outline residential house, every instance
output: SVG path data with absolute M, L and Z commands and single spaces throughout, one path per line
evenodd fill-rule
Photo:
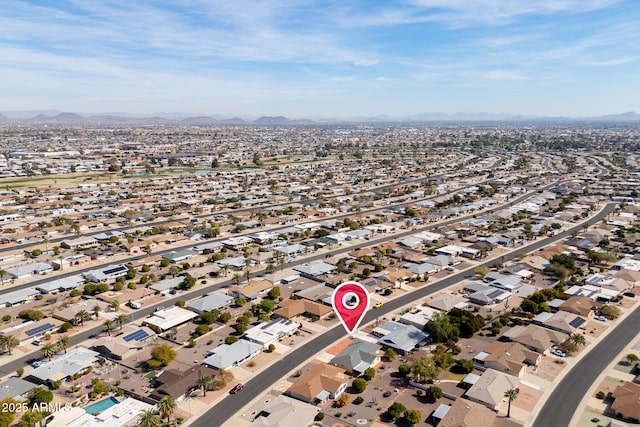
M 562 302 L 558 307 L 559 310 L 575 314 L 584 318 L 593 318 L 596 311 L 603 305 L 587 297 L 583 296 L 572 296 Z
M 527 366 L 537 366 L 542 358 L 541 354 L 535 352 L 516 342 L 507 342 L 495 341 L 485 348 L 484 350 L 474 357 L 474 361 L 488 368 L 519 377 L 525 372 Z
M 496 413 L 485 406 L 463 398 L 457 398 L 450 406 L 442 405 L 433 413 L 433 418 L 439 420 L 438 427 L 475 427 L 479 426 L 488 427 L 494 427 L 496 424 Z
M 229 295 L 236 298 L 244 298 L 249 301 L 257 298 L 266 293 L 273 287 L 272 283 L 266 280 L 262 279 L 250 279 L 247 285 L 241 286 L 234 286 L 229 289 Z
M 75 375 L 82 374 L 92 368 L 97 360 L 99 353 L 82 347 L 78 347 L 65 353 L 33 370 L 25 379 L 40 384 L 46 384 L 50 385 L 57 381 L 63 381 Z
M 187 308 L 199 314 L 211 311 L 215 309 L 221 309 L 230 305 L 234 301 L 233 297 L 215 292 L 195 300 L 192 300 L 186 303 L 186 308 Z
M 311 424 L 319 410 L 318 408 L 309 404 L 301 402 L 284 395 L 280 395 L 275 398 L 270 400 L 267 404 L 258 414 L 249 427 L 279 427 L 306 426 Z
M 291 319 L 297 316 L 301 315 L 309 317 L 317 316 L 317 317 L 321 318 L 327 314 L 333 312 L 332 307 L 313 301 L 305 299 L 289 299 L 281 302 L 278 309 L 274 311 L 274 315 L 286 319 Z
M 152 380 L 152 385 L 156 388 L 150 393 L 149 397 L 159 402 L 164 397 L 169 396 L 179 402 L 191 392 L 197 383 L 199 378 L 203 376 L 207 376 L 212 378 L 217 374 L 215 370 L 203 365 L 196 365 L 183 371 L 176 369 L 166 369 Z
M 435 314 L 441 311 L 425 306 L 421 305 L 413 308 L 407 312 L 401 315 L 399 322 L 404 324 L 413 326 L 421 330 L 422 330 L 427 323 L 435 316 Z
M 610 394 L 613 401 L 611 405 L 612 410 L 615 411 L 616 416 L 622 418 L 640 420 L 640 384 L 635 384 L 637 383 L 627 381 L 623 384 L 617 386 L 615 390 Z
M 579 329 L 585 329 L 581 326 L 586 322 L 586 319 L 574 313 L 563 311 L 559 311 L 555 313 L 542 312 L 533 318 L 532 322 L 535 324 L 540 325 L 553 330 L 568 334 L 571 334 L 575 332 Z
M 454 308 L 457 308 L 462 310 L 467 308 L 469 304 L 468 303 L 467 299 L 459 295 L 448 294 L 444 294 L 440 296 L 426 302 L 429 306 L 442 311 L 447 312 Z
M 286 393 L 292 397 L 311 404 L 323 403 L 330 399 L 337 399 L 346 389 L 350 378 L 344 374 L 343 369 L 320 362 L 299 377 L 293 385 L 289 387 Z
M 28 399 L 28 393 L 36 386 L 30 382 L 18 377 L 11 377 L 0 383 L 0 401 L 7 399 L 12 399 L 18 402 L 26 402 Z
M 524 326 L 515 326 L 502 335 L 501 339 L 517 342 L 538 353 L 543 354 L 550 350 L 554 346 L 559 344 L 567 339 L 569 335 L 557 331 L 532 324 Z
M 210 351 L 207 357 L 203 360 L 203 364 L 214 369 L 228 369 L 234 366 L 240 366 L 241 364 L 254 357 L 262 351 L 263 345 L 243 339 L 241 339 L 231 344 L 223 344 Z
M 263 322 L 256 326 L 251 328 L 245 332 L 244 339 L 261 345 L 267 348 L 270 344 L 274 344 L 279 340 L 294 333 L 301 327 L 301 324 L 285 319 L 280 318 L 267 322 Z
M 407 325 L 392 321 L 387 321 L 381 325 L 374 328 L 373 333 L 375 335 L 380 336 L 378 343 L 384 346 L 392 348 L 402 354 L 407 354 L 416 349 L 427 340 L 428 334 L 413 326 Z
M 487 369 L 473 385 L 466 391 L 465 396 L 468 399 L 484 405 L 493 410 L 498 411 L 500 406 L 505 402 L 505 392 L 510 389 L 518 388 L 520 381 L 518 377 L 491 369 Z
M 199 315 L 193 312 L 194 311 L 187 310 L 177 306 L 174 306 L 166 309 L 155 311 L 153 315 L 143 320 L 143 324 L 149 327 L 158 333 L 165 331 L 190 321 Z
M 340 367 L 354 374 L 354 376 L 359 376 L 367 369 L 376 365 L 380 362 L 381 358 L 380 346 L 371 342 L 355 339 L 343 350 L 329 362 L 332 365 Z
M 155 342 L 156 338 L 155 334 L 150 328 L 137 326 L 129 324 L 125 326 L 120 330 L 113 331 L 114 336 L 103 336 L 94 341 L 92 348 L 100 353 L 104 356 L 111 359 L 121 360 L 126 359 L 134 355 L 140 350 L 144 349 L 151 343 Z

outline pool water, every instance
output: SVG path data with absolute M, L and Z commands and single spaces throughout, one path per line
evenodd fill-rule
M 84 408 L 86 412 L 92 415 L 96 415 L 113 406 L 120 403 L 117 399 L 113 397 L 108 398 L 104 399 L 88 406 Z

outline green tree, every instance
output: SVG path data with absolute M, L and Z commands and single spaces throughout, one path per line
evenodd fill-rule
M 177 407 L 176 401 L 170 396 L 165 396 L 158 402 L 157 407 L 161 418 L 167 418 L 167 423 L 171 422 L 170 421 L 170 417 Z
M 145 410 L 138 415 L 138 420 L 137 427 L 160 427 L 162 424 L 162 420 L 159 414 L 156 410 Z
M 606 304 L 601 307 L 600 312 L 601 315 L 611 320 L 613 320 L 620 316 L 620 310 L 617 306 L 609 305 Z
M 387 409 L 387 413 L 391 419 L 392 420 L 394 421 L 401 417 L 406 410 L 407 408 L 399 402 L 395 402 Z
M 411 365 L 407 364 L 400 364 L 398 368 L 398 371 L 401 377 L 405 378 L 406 377 L 411 373 L 412 369 Z
M 4 335 L 0 335 L 0 348 L 2 349 L 6 349 L 10 355 L 12 354 L 12 350 L 17 347 L 20 343 L 20 342 L 15 336 L 11 335 L 6 335 L 2 334 Z
M 20 422 L 22 427 L 35 427 L 43 418 L 44 414 L 37 410 L 30 409 L 24 412 L 23 411 Z
M 213 385 L 213 381 L 211 377 L 206 375 L 202 375 L 198 378 L 197 383 L 197 385 L 201 388 L 203 392 L 203 396 L 207 397 L 206 396 L 206 391 L 212 387 Z
M 457 372 L 466 374 L 471 372 L 475 369 L 475 365 L 473 361 L 468 359 L 459 359 L 455 361 L 454 366 L 455 371 Z
M 33 406 L 34 404 L 38 405 L 41 403 L 48 403 L 52 402 L 54 396 L 52 392 L 48 390 L 46 390 L 41 387 L 35 387 L 28 392 L 27 397 L 29 401 L 29 406 Z
M 65 354 L 66 352 L 67 354 L 67 348 L 71 345 L 72 341 L 70 337 L 65 335 L 63 335 L 58 338 L 56 342 L 56 346 L 63 349 Z
M 11 398 L 6 398 L 0 401 L 0 408 L 4 408 L 0 413 L 0 427 L 7 427 L 12 425 L 15 419 L 15 408 L 19 407 L 20 403 L 15 400 Z
M 573 333 L 569 338 L 569 339 L 574 345 L 579 346 L 579 345 L 584 346 L 586 345 L 586 340 L 584 335 L 580 333 Z
M 154 347 L 151 351 L 151 358 L 148 362 L 152 368 L 160 366 L 165 366 L 176 358 L 176 352 L 170 345 L 166 344 L 161 344 Z M 151 366 L 156 364 L 157 366 Z M 150 361 L 157 361 L 153 362 Z
M 363 372 L 363 377 L 366 381 L 370 381 L 374 378 L 375 378 L 376 373 L 375 369 L 370 367 L 370 368 L 365 369 L 364 374 Z
M 353 392 L 358 394 L 363 392 L 366 390 L 367 384 L 366 380 L 362 378 L 357 378 L 353 380 L 352 385 Z
M 409 409 L 404 412 L 404 418 L 405 422 L 411 425 L 419 424 L 422 420 L 422 416 L 420 411 L 416 409 Z
M 638 356 L 633 353 L 630 353 L 626 355 L 626 357 L 627 363 L 630 365 L 637 363 L 639 359 Z
M 53 355 L 54 355 L 58 352 L 58 348 L 56 344 L 54 343 L 48 343 L 43 345 L 40 349 L 40 353 L 45 357 L 46 357 L 50 360 L 51 360 Z
M 111 330 L 115 328 L 115 326 L 116 322 L 114 320 L 110 319 L 106 319 L 103 323 L 103 325 L 105 328 L 109 337 L 111 334 Z
M 279 286 L 274 286 L 268 293 L 268 298 L 274 300 L 274 301 L 278 299 L 281 295 L 281 290 Z
M 434 342 L 446 342 L 450 340 L 456 341 L 457 339 L 458 332 L 451 322 L 447 313 L 443 312 L 438 312 L 433 317 L 425 326 L 425 330 Z
M 391 348 L 390 347 L 386 349 L 384 353 L 384 357 L 387 361 L 391 362 L 391 361 L 395 360 L 395 359 L 397 355 L 395 351 Z
M 426 391 L 425 395 L 427 399 L 433 402 L 443 397 L 443 393 L 442 389 L 436 386 L 430 386 Z
M 414 362 L 412 369 L 413 375 L 416 382 L 423 383 L 427 381 L 431 381 L 438 377 L 440 372 L 440 368 L 434 362 L 433 358 L 427 357 L 423 357 Z
M 508 400 L 508 408 L 507 417 L 509 418 L 510 416 L 511 402 L 517 399 L 518 397 L 519 392 L 519 388 L 513 388 L 508 390 L 504 393 L 504 398 L 505 396 Z

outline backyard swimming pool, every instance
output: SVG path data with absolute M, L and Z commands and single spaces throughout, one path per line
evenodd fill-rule
M 119 403 L 120 403 L 117 399 L 113 397 L 108 398 L 104 399 L 88 406 L 84 408 L 86 412 L 92 415 L 96 415 L 105 410 Z

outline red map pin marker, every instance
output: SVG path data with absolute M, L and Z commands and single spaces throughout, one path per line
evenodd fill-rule
M 333 308 L 341 322 L 349 334 L 353 334 L 359 325 L 369 307 L 370 301 L 368 292 L 364 286 L 356 282 L 345 282 L 337 287 L 334 291 L 332 297 L 332 304 Z

